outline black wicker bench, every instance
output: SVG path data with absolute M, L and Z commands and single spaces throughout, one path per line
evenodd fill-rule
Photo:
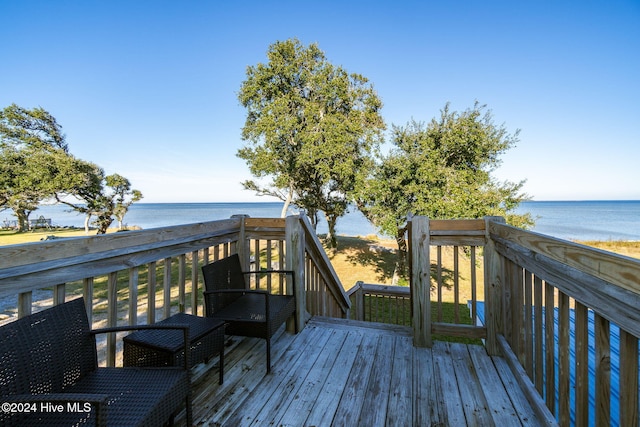
M 113 426 L 159 426 L 173 421 L 173 417 L 186 406 L 187 425 L 192 425 L 190 382 L 187 357 L 184 367 L 150 368 L 124 368 L 98 367 L 95 334 L 134 329 L 182 329 L 184 340 L 188 343 L 188 325 L 147 325 L 135 327 L 117 327 L 90 331 L 84 300 L 80 298 L 22 318 L 0 327 L 0 424 L 4 426 L 59 426 L 82 425 Z

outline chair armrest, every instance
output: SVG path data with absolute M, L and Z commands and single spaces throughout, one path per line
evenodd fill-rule
M 189 325 L 187 324 L 173 323 L 175 324 L 154 324 L 148 325 L 120 326 L 100 328 L 91 330 L 90 333 L 94 335 L 107 333 L 142 330 L 156 330 L 161 329 L 174 330 L 179 329 L 183 331 L 183 340 L 185 347 L 184 367 L 186 370 L 190 370 L 190 350 Z
M 107 426 L 107 413 L 109 396 L 105 394 L 83 393 L 50 393 L 48 394 L 20 394 L 0 396 L 0 401 L 3 405 L 3 412 L 8 413 L 16 412 L 25 413 L 29 412 L 39 414 L 46 412 L 41 405 L 47 403 L 56 404 L 73 403 L 83 406 L 73 407 L 80 411 L 86 412 L 88 408 L 86 406 L 87 402 L 91 407 L 91 410 L 95 410 L 96 426 Z M 64 406 L 63 411 L 68 411 L 70 407 Z

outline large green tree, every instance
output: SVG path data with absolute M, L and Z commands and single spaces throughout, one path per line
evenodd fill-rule
M 116 216 L 122 225 L 122 219 L 132 203 L 141 199 L 143 195 L 137 190 L 131 189 L 131 184 L 126 178 L 118 174 L 106 176 L 103 170 L 95 164 L 78 159 L 69 153 L 67 143 L 61 127 L 50 113 L 41 108 L 26 109 L 13 104 L 0 111 L 0 209 L 12 209 L 17 218 L 20 231 L 26 230 L 29 225 L 29 215 L 44 201 L 55 199 L 70 206 L 75 210 L 87 214 L 86 228 L 92 215 L 97 217 L 98 232 L 103 234 Z
M 382 140 L 384 125 L 380 112 L 382 103 L 366 78 L 358 74 L 350 74 L 342 68 L 331 64 L 315 43 L 305 47 L 296 38 L 272 44 L 267 53 L 269 63 L 248 67 L 245 81 L 241 85 L 239 100 L 248 111 L 246 122 L 242 130 L 243 140 L 250 142 L 238 151 L 238 156 L 246 161 L 252 174 L 261 181 L 248 180 L 243 183 L 244 187 L 260 194 L 274 196 L 284 201 L 283 216 L 291 202 L 306 210 L 313 220 L 319 211 L 324 213 L 329 226 L 328 242 L 335 247 L 335 226 L 337 219 L 345 213 L 356 189 L 374 164 L 373 155 Z
M 26 109 L 13 104 L 0 111 L 0 209 L 11 209 L 18 219 L 19 229 L 24 230 L 28 228 L 29 215 L 42 201 L 52 198 L 59 189 L 65 186 L 69 176 L 69 168 L 72 163 L 62 129 L 53 116 L 42 108 Z
M 408 215 L 422 215 L 434 219 L 479 218 L 489 215 L 505 216 L 509 223 L 521 226 L 531 225 L 532 221 L 529 215 L 515 215 L 512 210 L 529 197 L 520 191 L 524 182 L 499 182 L 491 174 L 501 163 L 500 156 L 517 143 L 519 131 L 510 135 L 504 125 L 496 125 L 490 110 L 476 102 L 473 107 L 462 112 L 451 111 L 447 103 L 438 119 L 432 119 L 429 124 L 413 121 L 404 126 L 393 126 L 392 133 L 393 147 L 387 155 L 383 156 L 365 186 L 361 189 L 358 206 L 367 218 L 382 232 L 396 238 L 399 251 L 399 270 L 404 271 L 406 255 L 405 227 Z
M 123 219 L 131 204 L 142 199 L 143 195 L 139 190 L 132 189 L 130 181 L 121 175 L 117 174 L 105 175 L 104 171 L 96 165 L 88 162 L 79 161 L 76 167 L 75 182 L 70 194 L 57 194 L 56 198 L 59 202 L 70 206 L 73 210 L 85 214 L 85 228 L 88 232 L 91 217 L 95 217 L 94 223 L 97 227 L 97 234 L 104 234 L 113 222 L 115 217 L 118 221 L 118 228 L 123 230 Z M 73 196 L 70 200 L 69 196 Z

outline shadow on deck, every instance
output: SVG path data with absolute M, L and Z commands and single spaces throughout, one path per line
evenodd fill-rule
M 246 426 L 250 425 L 301 426 L 381 426 L 538 425 L 546 425 L 538 418 L 503 358 L 488 356 L 483 346 L 435 342 L 431 349 L 413 347 L 410 328 L 336 319 L 313 317 L 302 332 L 296 335 L 279 331 L 272 343 L 272 374 L 265 376 L 265 340 L 233 337 L 234 344 L 226 350 L 224 385 L 218 386 L 217 359 L 193 369 L 194 426 Z M 184 419 L 177 419 L 179 425 L 184 425 Z

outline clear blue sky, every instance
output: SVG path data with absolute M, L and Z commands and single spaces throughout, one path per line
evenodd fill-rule
M 414 119 L 429 122 L 448 101 L 456 111 L 471 107 L 476 100 L 489 106 L 497 123 L 503 123 L 512 132 L 521 128 L 520 143 L 503 156 L 503 165 L 494 175 L 512 181 L 527 180 L 524 190 L 538 200 L 640 199 L 640 1 L 408 1 L 389 2 L 330 0 L 313 2 L 295 1 L 64 1 L 0 0 L 0 109 L 14 103 L 26 108 L 43 107 L 55 116 L 64 129 L 72 154 L 127 177 L 145 194 L 144 202 L 221 201 L 268 201 L 242 189 L 240 182 L 251 177 L 245 163 L 234 155 L 243 144 L 239 134 L 246 114 L 236 97 L 247 67 L 265 61 L 269 44 L 296 36 L 305 45 L 316 41 L 332 63 L 368 77 L 384 103 L 382 113 L 389 128 Z

